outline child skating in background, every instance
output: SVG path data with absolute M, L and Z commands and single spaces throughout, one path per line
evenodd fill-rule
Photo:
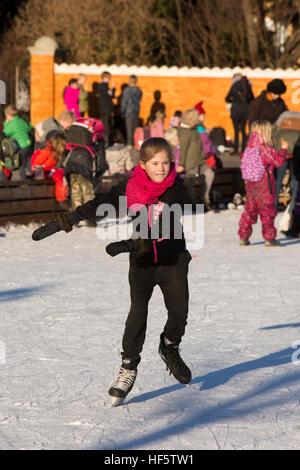
M 154 287 L 158 284 L 162 292 L 167 310 L 167 321 L 159 341 L 159 353 L 169 370 L 180 383 L 188 384 L 191 380 L 191 371 L 179 355 L 179 345 L 184 334 L 187 320 L 189 295 L 188 286 L 188 266 L 192 256 L 187 250 L 181 225 L 181 237 L 175 236 L 175 218 L 172 212 L 170 218 L 170 232 L 167 239 L 162 238 L 161 225 L 162 219 L 170 206 L 176 203 L 182 204 L 182 182 L 180 177 L 176 175 L 171 148 L 164 138 L 149 138 L 142 146 L 140 152 L 140 161 L 129 180 L 121 183 L 111 189 L 109 193 L 96 196 L 94 199 L 79 207 L 72 213 L 58 217 L 56 221 L 50 222 L 33 232 L 33 240 L 39 240 L 61 230 L 70 231 L 73 225 L 84 219 L 89 219 L 95 216 L 98 206 L 104 203 L 110 203 L 118 208 L 119 196 L 127 195 L 127 208 L 135 212 L 145 208 L 148 227 L 148 237 L 120 241 L 109 244 L 105 249 L 112 257 L 123 252 L 130 252 L 129 283 L 130 287 L 131 305 L 125 327 L 122 344 L 122 362 L 119 374 L 110 386 L 109 393 L 117 404 L 123 401 L 134 385 L 146 333 L 148 306 Z M 154 224 L 159 224 L 159 230 L 154 237 L 150 227 Z
M 275 191 L 276 183 L 274 175 L 274 167 L 278 168 L 285 162 L 287 155 L 288 143 L 282 139 L 281 144 L 281 150 L 278 154 L 273 147 L 272 136 L 272 126 L 270 122 L 266 121 L 255 121 L 251 127 L 251 134 L 246 148 L 242 156 L 241 169 L 246 188 L 246 200 L 245 209 L 240 219 L 238 234 L 240 238 L 240 245 L 245 246 L 250 245 L 249 239 L 252 233 L 252 225 L 256 223 L 259 214 L 262 225 L 262 233 L 265 240 L 265 246 L 270 247 L 281 246 L 280 242 L 276 240 L 276 229 L 274 223 L 277 212 L 275 201 Z

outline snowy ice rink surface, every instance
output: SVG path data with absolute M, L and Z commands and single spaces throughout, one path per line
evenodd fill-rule
M 186 334 L 182 343 L 182 355 L 192 369 L 193 379 L 190 387 L 181 386 L 167 372 L 157 352 L 159 338 L 166 316 L 161 293 L 157 287 L 150 304 L 148 331 L 136 384 L 123 407 L 112 408 L 107 391 L 110 382 L 119 370 L 121 337 L 129 305 L 129 295 L 127 279 L 128 261 L 126 253 L 112 259 L 104 252 L 105 242 L 98 239 L 93 228 L 76 228 L 69 234 L 59 233 L 41 242 L 31 241 L 32 227 L 12 227 L 8 230 L 0 229 L 2 260 L 0 302 L 0 449 L 142 449 L 177 450 L 214 449 L 298 449 L 300 445 L 300 366 L 292 361 L 300 358 L 300 240 L 284 239 L 282 248 L 264 248 L 259 224 L 255 225 L 251 247 L 239 247 L 236 232 L 240 212 L 225 211 L 218 214 L 205 214 L 205 242 L 203 250 L 196 252 L 190 266 L 190 313 Z

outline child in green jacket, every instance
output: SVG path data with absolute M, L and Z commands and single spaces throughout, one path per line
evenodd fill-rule
M 18 116 L 18 111 L 15 106 L 10 105 L 5 108 L 5 120 L 3 129 L 3 133 L 8 137 L 15 139 L 18 144 L 20 148 L 19 155 L 20 161 L 20 165 L 19 170 L 21 179 L 26 179 L 26 168 L 29 176 L 31 174 L 31 156 L 33 152 L 33 146 L 32 140 L 30 136 L 30 132 L 33 128 L 32 124 L 27 122 Z

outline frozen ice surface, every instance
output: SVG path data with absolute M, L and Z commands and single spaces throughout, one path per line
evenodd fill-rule
M 128 270 L 128 256 L 124 254 L 111 259 L 104 250 L 106 242 L 97 238 L 95 229 L 87 228 L 74 229 L 70 234 L 60 233 L 39 242 L 31 241 L 32 227 L 11 226 L 6 230 L 0 227 L 0 238 L 2 259 L 0 301 L 0 449 L 157 449 L 161 450 L 230 449 L 300 449 L 300 366 L 297 362 L 300 357 L 300 240 L 284 239 L 282 248 L 264 248 L 259 222 L 254 228 L 251 247 L 239 247 L 236 233 L 240 212 L 224 211 L 219 214 L 205 214 L 205 241 L 203 249 L 192 253 L 189 278 L 190 290 L 190 311 L 186 334 L 181 345 L 183 357 L 193 370 L 193 380 L 190 387 L 181 386 L 166 371 L 157 350 L 166 315 L 161 293 L 157 287 L 150 302 L 148 330 L 136 384 L 122 407 L 113 408 L 107 392 L 109 384 L 119 370 L 122 332 L 129 307 Z

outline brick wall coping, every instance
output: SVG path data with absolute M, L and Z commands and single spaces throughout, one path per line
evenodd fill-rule
M 34 46 L 30 47 L 28 47 L 28 49 L 31 55 L 49 55 L 53 56 L 55 52 L 55 51 L 58 47 L 58 45 L 56 41 L 50 37 L 46 36 L 42 36 L 36 40 Z
M 175 66 L 171 67 L 164 66 L 160 67 L 154 66 L 149 67 L 145 66 L 111 65 L 101 64 L 103 65 L 71 64 L 61 63 L 63 64 L 55 64 L 54 72 L 57 74 L 73 74 L 84 73 L 94 75 L 100 75 L 103 71 L 107 70 L 113 75 L 129 75 L 134 74 L 139 76 L 176 77 L 201 77 L 224 78 L 231 78 L 234 73 L 241 73 L 249 78 L 289 78 L 300 79 L 300 70 L 288 69 L 273 69 L 269 68 L 263 69 L 258 68 L 254 69 L 237 67 L 233 68 L 220 68 L 216 67 L 212 68 L 198 68 L 194 67 L 190 68 L 186 67 L 179 68 Z

